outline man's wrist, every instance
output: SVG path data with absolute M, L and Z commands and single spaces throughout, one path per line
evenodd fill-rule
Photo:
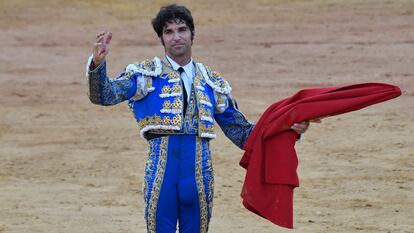
M 103 60 L 96 60 L 93 56 L 91 63 L 90 69 L 93 70 L 98 67 L 99 67 Z
M 95 60 L 94 62 L 93 55 L 89 55 L 91 56 L 89 57 L 86 65 L 86 77 L 89 77 L 89 74 L 92 73 L 98 72 L 98 70 L 105 66 L 105 59 L 103 59 L 98 65 Z
M 93 63 L 93 59 L 90 64 L 89 70 L 91 71 L 95 69 L 95 66 L 96 68 L 94 61 Z

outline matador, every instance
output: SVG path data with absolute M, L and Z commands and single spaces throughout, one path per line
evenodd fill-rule
M 231 86 L 219 74 L 207 66 L 192 59 L 191 52 L 195 32 L 192 14 L 186 7 L 173 4 L 162 8 L 152 22 L 153 27 L 164 47 L 165 55 L 162 59 L 157 57 L 142 62 L 129 64 L 115 79 L 107 78 L 105 57 L 108 53 L 112 36 L 111 32 L 104 31 L 98 34 L 90 57 L 87 64 L 88 92 L 91 102 L 100 105 L 113 105 L 126 101 L 138 124 L 140 135 L 149 143 L 149 153 L 146 162 L 144 184 L 145 218 L 147 225 L 147 232 L 175 233 L 178 225 L 179 232 L 193 233 L 198 232 L 207 232 L 212 212 L 214 178 L 209 145 L 209 141 L 216 137 L 213 125 L 216 121 L 227 137 L 241 149 L 254 127 L 238 109 L 235 99 L 231 95 Z M 291 128 L 299 133 L 306 131 L 308 124 L 303 122 L 295 125 Z

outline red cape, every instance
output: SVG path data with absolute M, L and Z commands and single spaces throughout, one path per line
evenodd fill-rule
M 290 97 L 273 104 L 264 112 L 244 146 L 245 152 L 239 164 L 247 170 L 241 194 L 244 206 L 249 210 L 261 216 L 282 227 L 293 228 L 293 189 L 299 186 L 299 180 L 297 174 L 298 159 L 294 147 L 298 134 L 289 128 L 295 123 L 344 113 L 361 109 L 368 106 L 394 98 L 402 94 L 398 87 L 386 84 L 376 83 L 367 83 L 347 86 L 309 89 L 302 90 Z

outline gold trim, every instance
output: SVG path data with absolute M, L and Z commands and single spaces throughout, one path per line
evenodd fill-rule
M 170 89 L 169 85 L 164 85 L 162 89 L 161 90 L 161 94 L 169 94 L 170 93 Z
M 203 122 L 205 121 L 199 121 L 199 125 L 200 133 L 205 133 L 214 134 L 214 130 L 213 125 L 208 126 Z
M 197 92 L 197 96 L 199 100 L 200 101 L 204 101 L 210 103 L 211 103 L 209 96 L 205 94 L 201 91 L 199 91 Z
M 158 201 L 165 172 L 167 160 L 168 141 L 169 137 L 162 137 L 161 140 L 160 146 L 158 163 L 157 164 L 156 173 L 151 192 L 151 197 L 149 201 L 148 214 L 148 232 L 151 233 L 156 233 L 156 214 Z
M 146 83 L 147 89 L 153 88 L 152 81 L 152 77 L 148 76 L 146 78 Z
M 178 74 L 174 71 L 172 71 L 169 73 L 168 74 L 169 79 L 179 79 L 179 78 Z
M 165 100 L 163 104 L 163 109 L 170 109 L 171 107 L 171 102 L 169 100 Z
M 196 175 L 195 173 L 198 192 L 200 211 L 200 233 L 206 233 L 208 228 L 208 210 L 204 187 L 202 171 L 202 139 L 198 137 L 196 137 L 196 155 L 195 164 L 196 170 L 195 168 Z
M 183 92 L 181 90 L 181 86 L 179 82 L 175 82 L 177 83 L 174 83 L 173 87 L 171 88 L 171 92 L 174 93 L 179 93 Z
M 182 102 L 180 97 L 177 97 L 173 100 L 175 101 L 171 104 L 171 108 L 174 109 L 180 109 L 181 111 L 182 107 Z
M 181 114 L 174 114 L 173 118 L 169 116 L 165 116 L 161 119 L 162 118 L 158 115 L 148 116 L 142 119 L 138 122 L 138 126 L 140 130 L 141 130 L 149 126 L 166 126 L 164 127 L 172 126 L 176 126 L 180 127 L 182 123 L 182 119 Z

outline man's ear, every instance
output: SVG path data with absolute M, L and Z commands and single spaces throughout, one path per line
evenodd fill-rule
M 162 37 L 163 36 L 159 37 L 161 42 L 163 46 L 165 45 Z

